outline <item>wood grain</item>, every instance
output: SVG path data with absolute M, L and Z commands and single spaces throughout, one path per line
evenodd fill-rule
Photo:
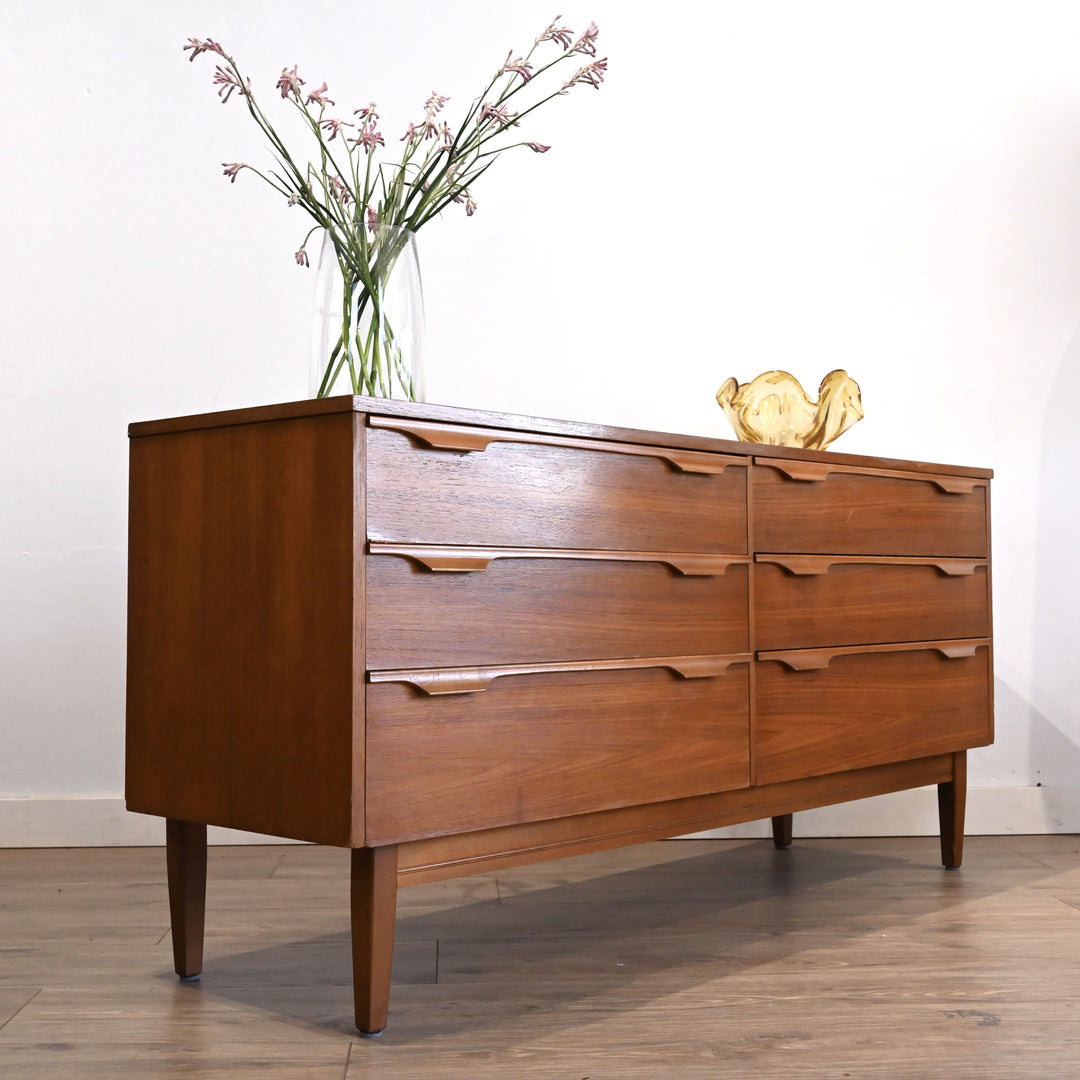
M 369 669 L 513 663 L 691 654 L 742 653 L 750 647 L 747 630 L 748 567 L 732 565 L 721 576 L 685 576 L 660 563 L 587 560 L 497 559 L 481 573 L 449 574 L 422 569 L 407 558 L 378 555 L 367 559 L 367 644 Z
M 757 458 L 754 473 L 752 517 L 757 551 L 772 552 L 985 558 L 988 554 L 986 516 L 986 486 L 976 486 L 970 494 L 946 494 L 927 479 L 888 475 L 878 470 L 836 472 L 823 482 L 806 482 L 790 479 L 782 470 L 768 467 L 765 459 Z
M 0 1067 L 6 1080 L 139 1080 L 267 1078 L 503 1080 L 508 1077 L 727 1080 L 851 1076 L 876 1080 L 1075 1080 L 1078 1048 L 1074 1012 L 1080 989 L 1080 960 L 1070 946 L 1080 929 L 1080 843 L 1068 835 L 969 837 L 966 869 L 944 874 L 933 837 L 810 840 L 797 836 L 790 851 L 774 852 L 771 841 L 672 840 L 402 890 L 389 1025 L 381 1040 L 361 1040 L 353 1027 L 349 961 L 348 851 L 310 846 L 211 849 L 207 972 L 197 985 L 179 984 L 172 971 L 163 849 L 0 850 L 4 902 L 0 907 Z
M 875 563 L 831 564 L 823 574 L 794 574 L 759 558 L 754 570 L 756 626 L 755 641 L 759 650 L 808 648 L 821 646 L 985 637 L 989 632 L 989 603 L 985 564 L 970 574 L 946 575 L 932 565 Z
M 372 427 L 368 432 L 368 536 L 370 540 L 413 543 L 746 553 L 746 468 L 727 468 L 717 475 L 680 472 L 661 459 L 551 444 L 495 443 L 482 453 L 458 452 L 419 447 L 404 434 Z
M 131 444 L 126 795 L 129 810 L 301 839 L 348 844 L 353 830 L 354 662 L 354 626 L 353 583 L 363 569 L 354 556 L 354 418 L 349 413 L 132 440 Z
M 769 783 L 988 744 L 993 738 L 988 697 L 990 692 L 989 651 L 985 646 L 968 658 L 946 659 L 933 650 L 855 653 L 835 657 L 826 669 L 794 671 L 777 662 L 760 662 L 757 669 L 754 746 L 758 783 Z
M 516 676 L 500 679 L 482 694 L 431 698 L 404 684 L 373 684 L 368 687 L 367 785 L 367 844 L 377 845 L 581 813 L 749 785 L 749 748 L 747 738 L 747 667 L 743 663 L 716 677 L 687 680 L 656 669 Z

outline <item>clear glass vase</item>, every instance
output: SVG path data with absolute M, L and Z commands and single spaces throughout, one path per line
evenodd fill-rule
M 331 233 L 324 232 L 316 268 L 315 306 L 310 367 L 310 392 L 313 397 L 353 394 L 423 401 L 424 308 L 415 233 L 394 226 L 381 226 L 365 235 L 364 259 L 358 258 L 356 243 L 340 252 Z

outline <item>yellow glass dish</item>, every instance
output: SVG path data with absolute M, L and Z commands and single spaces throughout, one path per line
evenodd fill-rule
M 740 441 L 822 450 L 863 417 L 860 386 L 843 369 L 837 369 L 827 374 L 821 382 L 816 401 L 811 400 L 796 378 L 781 370 L 768 371 L 741 385 L 734 377 L 728 378 L 716 393 L 717 400 Z

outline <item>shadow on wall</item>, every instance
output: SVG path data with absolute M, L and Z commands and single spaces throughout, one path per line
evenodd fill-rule
M 1080 482 L 1080 441 L 1076 437 L 1077 403 L 1080 399 L 1080 327 L 1076 328 L 1051 389 L 1042 434 L 1039 483 L 1033 623 L 1032 700 L 1028 702 L 1030 759 L 1033 779 L 1049 787 L 1080 787 L 1080 668 L 1075 649 L 1080 639 L 1080 500 L 1076 497 Z

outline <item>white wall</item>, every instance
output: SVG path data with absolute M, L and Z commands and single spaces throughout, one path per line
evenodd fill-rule
M 838 444 L 846 451 L 994 467 L 998 742 L 971 755 L 971 830 L 1080 830 L 1079 668 L 1073 658 L 1080 587 L 1075 496 L 1080 343 L 1080 8 L 1069 0 L 1010 2 L 723 2 L 592 0 L 564 14 L 575 30 L 595 18 L 611 71 L 600 93 L 583 87 L 532 117 L 522 135 L 554 145 L 550 153 L 503 159 L 475 188 L 480 211 L 469 221 L 456 209 L 421 232 L 433 402 L 727 437 L 713 394 L 723 378 L 784 366 L 812 387 L 831 367 L 844 366 L 862 383 L 867 418 Z M 180 46 L 191 35 L 218 39 L 245 65 L 269 107 L 280 68 L 297 62 L 314 86 L 325 77 L 340 106 L 379 101 L 390 150 L 433 87 L 451 96 L 451 121 L 510 49 L 527 46 L 556 10 L 534 0 L 411 0 L 407 2 L 58 0 L 38 5 L 0 0 L 0 60 L 8 82 L 2 139 L 0 391 L 0 844 L 114 842 L 157 836 L 155 823 L 122 814 L 126 478 L 126 426 L 129 421 L 304 397 L 312 278 L 291 259 L 307 225 L 249 174 L 229 185 L 219 163 L 268 160 L 239 100 L 217 104 L 209 56 L 188 65 Z M 932 828 L 928 798 L 899 797 L 875 809 L 859 803 L 817 820 L 824 831 L 905 831 Z

